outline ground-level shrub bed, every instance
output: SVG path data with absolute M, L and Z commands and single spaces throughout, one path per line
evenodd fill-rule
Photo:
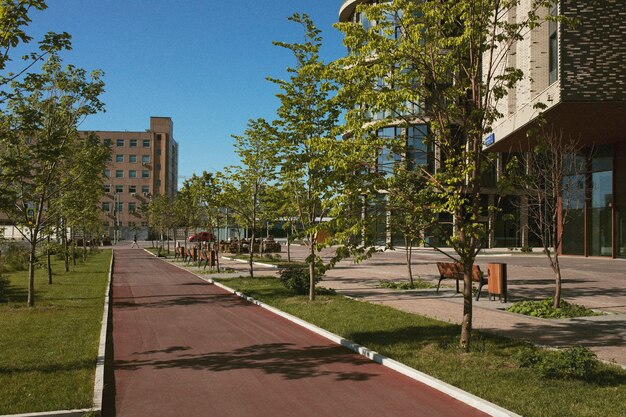
M 473 336 L 472 352 L 465 353 L 456 348 L 460 331 L 458 326 L 395 310 L 384 306 L 355 301 L 339 296 L 318 296 L 314 302 L 309 302 L 306 296 L 295 296 L 274 278 L 223 280 L 225 284 L 287 312 L 358 343 L 513 411 L 526 417 L 563 416 L 626 416 L 626 371 L 616 367 L 600 364 L 587 379 L 554 377 L 547 376 L 533 367 L 520 367 L 516 358 L 520 351 L 534 348 L 520 342 L 475 332 Z
M 506 310 L 506 311 L 541 318 L 552 319 L 569 318 L 593 316 L 598 316 L 603 314 L 599 313 L 580 305 L 570 303 L 564 300 L 561 300 L 559 308 L 554 308 L 554 298 L 547 298 L 547 299 L 536 301 L 521 301 L 514 304 Z
M 0 414 L 8 414 L 65 409 L 89 408 L 92 404 L 94 376 L 105 292 L 110 262 L 111 250 L 105 250 L 90 255 L 86 263 L 79 262 L 69 273 L 65 273 L 62 261 L 57 261 L 52 265 L 55 272 L 52 285 L 48 285 L 46 271 L 38 269 L 36 277 L 36 306 L 32 309 L 26 308 L 26 294 L 27 276 L 24 271 L 6 274 L 10 281 L 7 302 L 0 304 Z

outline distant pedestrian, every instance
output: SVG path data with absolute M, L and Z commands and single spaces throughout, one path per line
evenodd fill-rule
M 133 243 L 132 241 L 131 248 L 133 248 L 135 247 L 139 248 L 139 246 L 137 242 L 137 236 L 135 233 L 133 237 Z

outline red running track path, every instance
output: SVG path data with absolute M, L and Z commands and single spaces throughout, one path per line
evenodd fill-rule
M 193 275 L 137 249 L 116 250 L 113 280 L 113 314 L 112 337 L 114 353 L 114 393 L 108 397 L 104 415 L 120 417 L 143 416 L 173 416 L 177 417 L 280 416 L 360 416 L 482 416 L 486 415 L 463 403 L 332 343 L 318 335 L 205 282 Z

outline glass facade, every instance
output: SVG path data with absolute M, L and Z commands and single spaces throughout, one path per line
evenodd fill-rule
M 564 254 L 594 256 L 622 256 L 620 247 L 625 226 L 622 212 L 614 207 L 614 151 L 612 145 L 602 145 L 589 151 L 586 161 L 587 174 L 567 177 L 564 183 L 564 190 L 569 190 L 568 194 L 564 194 L 563 205 L 567 210 L 568 220 L 564 227 L 562 251 Z

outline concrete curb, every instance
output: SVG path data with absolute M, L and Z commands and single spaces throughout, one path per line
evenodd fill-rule
M 87 409 L 63 410 L 17 414 L 1 415 L 0 417 L 82 417 L 88 414 L 97 417 L 101 415 L 102 411 L 104 384 L 104 373 L 106 350 L 106 344 L 111 311 L 110 308 L 110 293 L 112 284 L 112 280 L 114 261 L 114 251 L 112 250 L 108 280 L 105 296 L 104 307 L 100 336 L 94 383 L 93 408 Z
M 241 259 L 232 258 L 232 257 L 221 256 L 221 259 L 223 259 L 236 262 L 248 264 L 250 262 L 249 261 Z M 278 265 L 263 263 L 254 261 L 253 263 L 254 265 L 277 269 L 279 268 Z

